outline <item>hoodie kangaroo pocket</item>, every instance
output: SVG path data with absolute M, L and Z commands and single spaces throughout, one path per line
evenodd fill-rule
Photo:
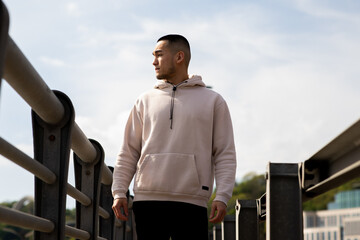
M 200 186 L 198 174 L 195 161 L 195 156 L 188 154 L 166 153 L 160 154 L 149 154 L 145 156 L 144 160 L 140 166 L 136 176 L 134 191 L 149 191 L 166 193 L 181 194 L 193 195 L 198 193 Z

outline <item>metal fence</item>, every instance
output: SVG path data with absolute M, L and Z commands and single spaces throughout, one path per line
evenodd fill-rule
M 221 231 L 214 227 L 214 239 L 224 239 L 228 240 L 232 239 L 243 240 L 259 240 L 259 226 L 260 222 L 266 221 L 266 240 L 303 240 L 303 218 L 302 203 L 343 184 L 350 180 L 360 176 L 360 119 L 350 127 L 309 159 L 303 162 L 297 164 L 281 163 L 269 163 L 267 168 L 266 177 L 266 193 L 258 199 L 250 200 L 237 200 L 235 220 L 227 219 L 223 222 Z
M 133 232 L 131 219 L 128 223 L 116 221 L 111 207 L 112 203 L 111 189 L 112 177 L 112 170 L 104 164 L 104 152 L 102 147 L 97 141 L 87 138 L 75 121 L 74 108 L 70 100 L 64 93 L 57 91 L 51 91 L 43 80 L 12 39 L 8 34 L 9 22 L 9 15 L 6 7 L 1 1 L 0 10 L 1 25 L 0 30 L 0 88 L 2 77 L 23 98 L 32 109 L 33 140 L 34 148 L 34 158 L 30 157 L 0 137 L 0 154 L 30 172 L 35 176 L 35 216 L 12 209 L 0 206 L 0 222 L 19 227 L 35 230 L 35 239 L 63 239 L 67 236 L 79 239 L 133 239 Z M 67 194 L 76 200 L 76 227 L 67 226 L 65 222 L 66 200 Z M 72 148 L 74 155 L 75 187 L 68 183 L 69 156 Z M 131 208 L 131 197 L 129 197 L 130 206 Z

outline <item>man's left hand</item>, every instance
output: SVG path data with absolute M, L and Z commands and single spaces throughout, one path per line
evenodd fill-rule
M 211 220 L 208 220 L 212 223 L 217 223 L 222 222 L 226 214 L 226 208 L 227 208 L 226 204 L 220 201 L 213 201 L 211 208 L 211 211 L 209 219 Z M 215 214 L 216 212 L 216 216 Z

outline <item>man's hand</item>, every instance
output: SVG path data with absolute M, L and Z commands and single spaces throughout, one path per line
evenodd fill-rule
M 128 206 L 127 199 L 125 198 L 119 198 L 114 200 L 112 208 L 116 217 L 117 218 L 123 221 L 127 221 L 128 219 Z M 122 212 L 123 209 L 124 215 Z
M 224 218 L 226 214 L 226 204 L 220 201 L 213 201 L 211 208 L 211 211 L 209 219 L 211 220 L 208 220 L 212 223 L 217 223 L 221 222 Z M 215 214 L 216 212 L 216 216 Z

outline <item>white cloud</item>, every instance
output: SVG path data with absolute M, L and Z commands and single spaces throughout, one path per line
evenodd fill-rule
M 75 16 L 77 17 L 81 16 L 82 13 L 81 12 L 77 3 L 75 2 L 70 2 L 66 4 L 66 9 L 67 13 L 71 16 Z
M 356 10 L 356 5 L 359 4 L 355 1 L 340 2 L 328 0 L 326 1 L 321 1 L 299 0 L 295 0 L 295 6 L 300 10 L 312 16 L 316 17 L 341 21 L 351 22 L 359 24 L 360 22 L 360 17 Z
M 42 56 L 41 58 L 40 56 L 40 61 L 48 65 L 56 67 L 61 67 L 65 66 L 65 65 L 64 61 L 60 60 L 61 59 L 52 58 L 44 56 Z

